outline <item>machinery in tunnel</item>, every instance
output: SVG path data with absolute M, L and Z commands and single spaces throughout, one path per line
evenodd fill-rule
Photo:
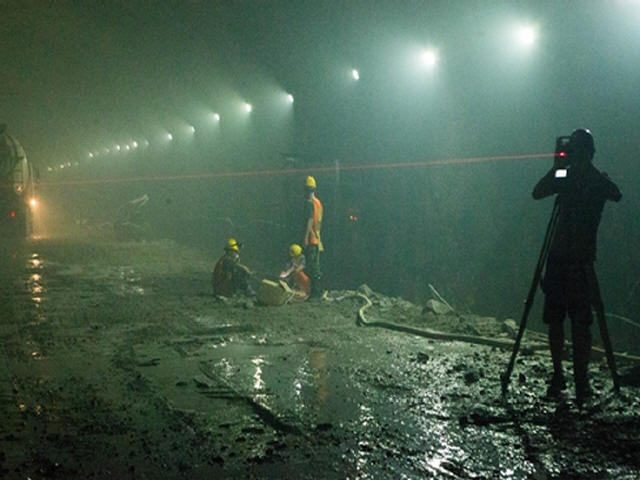
M 4 238 L 26 238 L 33 233 L 33 210 L 36 206 L 35 187 L 37 173 L 32 163 L 29 162 L 22 146 L 14 137 L 6 133 L 7 124 L 0 124 L 0 236 Z

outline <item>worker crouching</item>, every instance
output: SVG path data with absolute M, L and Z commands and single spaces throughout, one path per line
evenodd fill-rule
M 294 293 L 294 299 L 303 301 L 309 297 L 311 287 L 311 283 L 309 277 L 304 270 L 306 266 L 305 256 L 302 252 L 302 247 L 297 244 L 292 244 L 289 249 L 290 258 L 289 262 L 285 265 L 285 269 L 279 275 L 280 279 L 285 281 L 292 289 Z
M 216 264 L 212 276 L 212 285 L 214 295 L 220 295 L 226 297 L 231 297 L 236 293 L 242 293 L 248 296 L 254 296 L 255 292 L 249 284 L 249 280 L 254 273 L 248 267 L 240 263 L 240 256 L 239 252 L 242 244 L 237 242 L 236 238 L 229 238 L 225 247 L 225 252 L 220 258 Z

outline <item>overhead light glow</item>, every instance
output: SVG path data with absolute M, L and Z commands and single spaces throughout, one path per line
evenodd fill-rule
M 117 151 L 120 151 L 121 149 L 120 145 L 116 145 L 115 148 Z
M 292 94 L 287 94 L 287 101 L 290 103 L 294 103 L 294 98 Z
M 536 29 L 531 26 L 523 26 L 518 29 L 517 34 L 517 38 L 519 43 L 523 46 L 527 47 L 532 46 L 535 42 L 537 35 Z
M 173 140 L 173 137 L 171 133 L 168 133 L 166 137 L 169 141 Z
M 213 112 L 212 117 L 215 122 L 219 122 L 220 120 L 220 115 L 218 113 L 214 113 Z
M 127 144 L 125 147 L 125 148 L 128 152 L 130 149 L 130 145 Z
M 354 69 L 353 69 L 351 73 L 354 80 L 359 80 L 360 78 L 358 70 Z
M 250 113 L 252 110 L 252 105 L 248 103 L 245 103 L 244 106 L 245 111 L 248 113 Z
M 189 129 L 189 130 L 191 134 L 195 133 L 196 130 L 194 126 L 190 126 Z
M 138 148 L 138 146 L 139 146 L 137 141 L 133 141 L 133 148 Z
M 432 49 L 429 49 L 424 51 L 421 56 L 421 60 L 424 66 L 430 67 L 434 66 L 437 62 L 437 56 L 436 52 Z
M 95 155 L 91 152 L 89 152 L 89 158 L 93 158 L 94 156 Z

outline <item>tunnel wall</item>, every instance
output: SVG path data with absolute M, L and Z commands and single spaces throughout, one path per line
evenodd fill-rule
M 459 310 L 500 317 L 519 318 L 540 250 L 553 200 L 533 201 L 529 192 L 548 166 L 537 161 L 406 167 L 379 165 L 354 170 L 298 164 L 293 167 L 276 154 L 242 166 L 230 161 L 208 166 L 206 158 L 174 157 L 158 162 L 156 155 L 122 169 L 117 177 L 110 169 L 81 169 L 61 182 L 52 175 L 39 188 L 49 212 L 49 230 L 52 234 L 69 233 L 76 235 L 107 230 L 122 204 L 146 193 L 151 198 L 138 220 L 148 226 L 152 238 L 168 238 L 201 249 L 213 258 L 221 254 L 227 237 L 234 236 L 244 243 L 243 260 L 265 276 L 276 276 L 287 259 L 288 244 L 302 242 L 304 193 L 303 186 L 306 174 L 313 173 L 318 181 L 318 195 L 325 206 L 323 271 L 325 288 L 354 288 L 365 282 L 375 290 L 421 303 L 431 297 L 430 283 Z M 637 238 L 640 225 L 629 212 L 636 206 L 631 202 L 606 205 L 599 238 L 599 271 L 603 295 L 610 312 L 637 317 L 640 310 L 634 266 L 640 263 L 640 252 L 620 243 L 621 238 Z M 636 332 L 620 323 L 609 327 L 631 343 L 636 343 Z M 540 293 L 530 321 L 540 329 Z M 181 162 L 195 166 L 187 170 L 175 167 Z

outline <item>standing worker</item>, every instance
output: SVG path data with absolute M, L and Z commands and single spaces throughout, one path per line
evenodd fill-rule
M 589 130 L 579 129 L 573 132 L 569 138 L 566 156 L 557 156 L 553 167 L 536 185 L 532 194 L 534 199 L 540 199 L 553 194 L 558 194 L 558 219 L 547 259 L 545 276 L 541 283 L 545 298 L 543 320 L 549 327 L 549 343 L 554 372 L 546 394 L 550 397 L 559 397 L 566 386 L 562 365 L 562 355 L 564 344 L 563 320 L 568 313 L 570 319 L 573 347 L 573 371 L 577 404 L 581 406 L 591 395 L 588 374 L 588 369 L 591 341 L 592 305 L 603 316 L 604 309 L 602 305 L 594 264 L 596 257 L 596 244 L 597 232 L 606 200 L 620 201 L 621 197 L 619 189 L 607 176 L 596 169 L 592 164 L 595 149 L 593 136 Z
M 240 292 L 244 293 L 248 296 L 254 296 L 255 294 L 249 283 L 249 279 L 253 274 L 248 267 L 240 263 L 240 256 L 239 251 L 242 244 L 237 242 L 236 238 L 229 238 L 225 247 L 225 252 L 220 258 L 216 264 L 212 276 L 212 285 L 214 295 L 221 295 L 225 297 L 232 297 L 234 293 Z
M 303 242 L 306 260 L 306 270 L 311 280 L 310 299 L 319 299 L 321 292 L 320 281 L 321 277 L 320 260 L 320 253 L 324 250 L 320 234 L 323 215 L 323 207 L 321 202 L 316 195 L 316 182 L 313 176 L 307 176 L 305 183 L 306 200 L 304 210 L 305 230 Z

